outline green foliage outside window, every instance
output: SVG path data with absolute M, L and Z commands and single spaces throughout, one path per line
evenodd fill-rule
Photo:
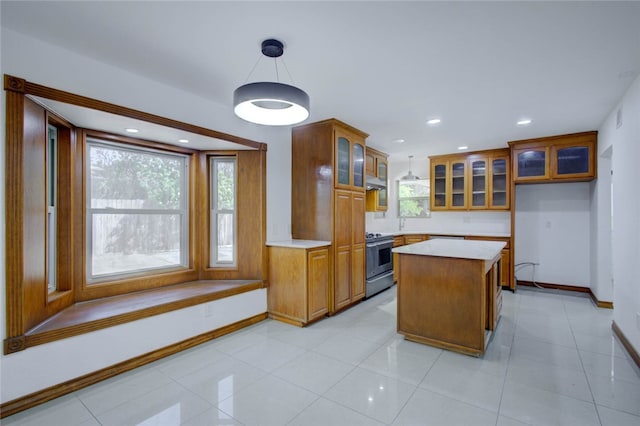
M 420 179 L 409 181 L 398 181 L 398 214 L 400 218 L 423 217 L 430 217 L 429 202 L 430 189 L 429 184 L 429 179 Z

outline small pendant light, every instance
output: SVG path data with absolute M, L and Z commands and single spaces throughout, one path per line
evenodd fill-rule
M 410 155 L 409 158 L 409 170 L 407 174 L 400 179 L 403 180 L 417 180 L 421 179 L 419 177 L 412 174 L 411 167 L 411 160 L 413 157 L 413 155 Z

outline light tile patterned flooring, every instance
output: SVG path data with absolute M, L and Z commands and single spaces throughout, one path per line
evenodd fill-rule
M 528 425 L 600 425 L 611 426 L 640 425 L 640 373 L 611 332 L 612 310 L 597 309 L 589 299 L 578 294 L 521 289 L 515 294 L 505 291 L 501 321 L 486 354 L 479 359 L 409 342 L 396 333 L 396 290 L 395 286 L 341 314 L 303 329 L 269 320 L 2 420 L 2 425 L 92 426 L 97 425 L 294 425 L 298 426 L 417 425 L 480 425 L 505 426 Z

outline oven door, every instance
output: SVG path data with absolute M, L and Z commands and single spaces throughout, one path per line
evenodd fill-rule
M 366 244 L 366 277 L 367 279 L 391 270 L 394 268 L 392 263 L 393 259 L 392 252 L 393 241 L 386 240 L 386 241 L 371 242 Z

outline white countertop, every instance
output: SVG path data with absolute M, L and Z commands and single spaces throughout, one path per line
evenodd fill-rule
M 266 246 L 277 247 L 294 248 L 307 249 L 321 247 L 331 245 L 331 241 L 306 240 L 285 240 L 281 241 L 267 241 Z
M 507 244 L 503 242 L 492 241 L 462 240 L 435 239 L 398 247 L 391 250 L 395 253 L 455 258 L 484 260 L 493 260 Z
M 421 231 L 423 230 L 412 231 L 404 230 L 391 233 L 381 233 L 384 235 L 392 235 L 397 236 L 408 235 L 423 234 L 427 235 L 458 236 L 465 237 L 463 236 L 485 237 L 489 237 L 510 238 L 510 233 L 483 232 L 455 231 L 450 232 L 444 231 Z

